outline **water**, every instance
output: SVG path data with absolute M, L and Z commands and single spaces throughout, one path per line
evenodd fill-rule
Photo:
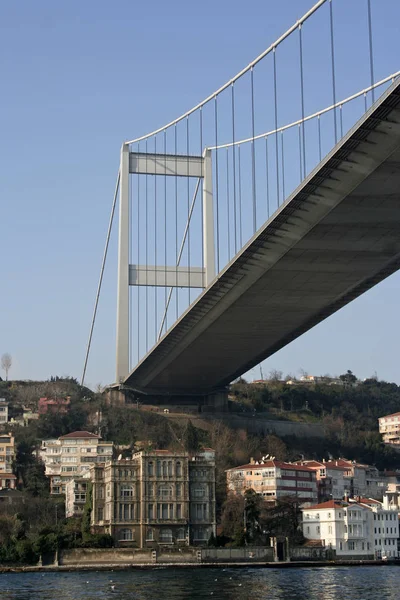
M 19 574 L 15 573 L 0 574 L 0 600 L 182 600 L 211 598 L 215 600 L 350 600 L 398 600 L 400 587 L 400 568 L 393 566 L 378 567 L 266 569 L 188 569 L 157 568 L 146 571 L 50 573 Z

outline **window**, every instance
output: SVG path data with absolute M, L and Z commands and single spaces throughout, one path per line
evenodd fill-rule
M 306 533 L 309 534 L 310 532 L 310 528 L 308 525 L 306 528 Z
M 193 489 L 193 497 L 196 498 L 200 498 L 204 497 L 205 493 L 205 491 L 203 487 L 197 487 Z
M 156 465 L 156 471 L 157 477 L 160 477 L 161 475 L 161 461 L 159 460 L 157 460 Z
M 122 486 L 121 485 L 120 496 L 124 498 L 128 498 L 133 497 L 134 493 L 133 492 L 133 487 L 132 485 L 128 485 L 124 484 Z
M 124 541 L 129 541 L 133 540 L 133 534 L 132 529 L 126 528 L 124 529 L 122 529 L 119 533 L 119 540 Z
M 176 496 L 177 498 L 181 497 L 181 485 L 182 484 L 178 483 L 176 485 Z
M 104 512 L 102 507 L 99 507 L 97 511 L 97 517 L 98 521 L 102 521 L 103 520 Z
M 350 541 L 348 543 L 348 550 L 352 550 L 351 551 L 355 549 L 355 543 Z
M 328 528 L 328 533 L 331 534 L 333 533 L 333 530 L 331 525 L 329 525 Z
M 154 539 L 154 532 L 152 528 L 148 528 L 146 534 L 146 541 L 153 541 Z
M 201 528 L 195 528 L 194 531 L 194 539 L 197 540 L 207 540 L 207 532 L 205 529 Z
M 182 506 L 181 504 L 177 504 L 176 507 L 176 517 L 177 519 L 181 519 L 182 517 Z
M 153 476 L 153 472 L 154 470 L 153 468 L 154 466 L 152 461 L 151 460 L 148 464 L 148 476 Z
M 177 532 L 177 539 L 180 540 L 184 540 L 186 539 L 185 528 L 179 528 Z
M 182 466 L 180 461 L 179 460 L 176 464 L 176 476 L 180 477 L 181 475 L 182 477 Z
M 167 461 L 163 461 L 162 464 L 162 473 L 163 477 L 167 477 Z
M 154 518 L 153 515 L 153 504 L 149 504 L 148 507 L 148 519 L 152 519 Z
M 120 504 L 119 507 L 119 520 L 129 520 L 134 517 L 133 516 L 133 505 L 127 504 Z
M 172 531 L 171 529 L 161 528 L 160 533 L 160 537 L 159 535 L 160 542 L 164 542 L 171 543 L 173 539 L 172 536 Z
M 316 526 L 318 527 L 316 529 L 318 534 L 320 534 L 320 526 Z
M 158 496 L 164 498 L 168 498 L 172 497 L 172 487 L 168 485 L 169 486 L 160 486 L 158 489 Z
M 168 519 L 168 504 L 162 504 L 161 507 L 161 518 L 164 519 Z
M 328 515 L 328 519 L 331 519 L 331 514 L 329 511 Z
M 172 476 L 172 461 L 168 461 L 168 475 L 169 477 Z

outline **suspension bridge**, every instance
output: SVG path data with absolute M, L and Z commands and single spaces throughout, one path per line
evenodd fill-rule
M 186 114 L 148 134 L 123 144 L 82 382 L 85 375 L 113 218 L 119 205 L 116 388 L 151 397 L 192 398 L 211 403 L 223 402 L 225 386 L 400 268 L 400 71 L 382 72 L 391 62 L 379 45 L 390 10 L 384 15 L 372 0 L 357 0 L 349 14 L 346 0 L 321 0 L 242 71 Z M 354 27 L 358 32 L 355 47 Z M 374 16 L 379 11 L 378 25 Z

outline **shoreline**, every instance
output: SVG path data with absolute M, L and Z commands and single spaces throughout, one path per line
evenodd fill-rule
M 0 573 L 47 573 L 70 572 L 111 571 L 148 570 L 171 569 L 212 568 L 218 569 L 267 568 L 271 569 L 310 568 L 318 568 L 328 567 L 332 568 L 343 567 L 400 566 L 400 563 L 387 561 L 363 560 L 355 561 L 348 560 L 344 561 L 303 561 L 281 562 L 218 562 L 148 563 L 118 564 L 113 563 L 107 564 L 57 565 L 35 566 L 5 566 L 0 565 Z

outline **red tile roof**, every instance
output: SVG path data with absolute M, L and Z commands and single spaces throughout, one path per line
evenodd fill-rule
M 262 462 L 248 464 L 239 466 L 228 470 L 241 470 L 245 469 L 260 470 L 267 468 L 271 468 L 276 467 L 283 469 L 291 470 L 308 471 L 308 472 L 313 470 L 305 466 L 292 463 L 287 463 L 283 461 L 275 460 L 268 460 L 261 463 Z
M 377 500 L 369 498 L 361 498 L 356 502 L 363 504 L 373 504 L 381 505 L 382 503 Z
M 69 439 L 88 438 L 95 438 L 99 440 L 100 436 L 87 431 L 74 431 L 76 432 L 72 432 L 60 437 L 59 439 Z
M 391 417 L 395 417 L 400 416 L 400 412 L 397 412 L 392 414 L 386 415 L 385 416 L 378 418 L 381 419 Z
M 346 503 L 341 503 L 337 501 L 333 500 L 329 500 L 329 501 L 318 504 L 307 508 L 303 509 L 305 511 L 316 510 L 329 509 L 342 508 L 348 504 Z

